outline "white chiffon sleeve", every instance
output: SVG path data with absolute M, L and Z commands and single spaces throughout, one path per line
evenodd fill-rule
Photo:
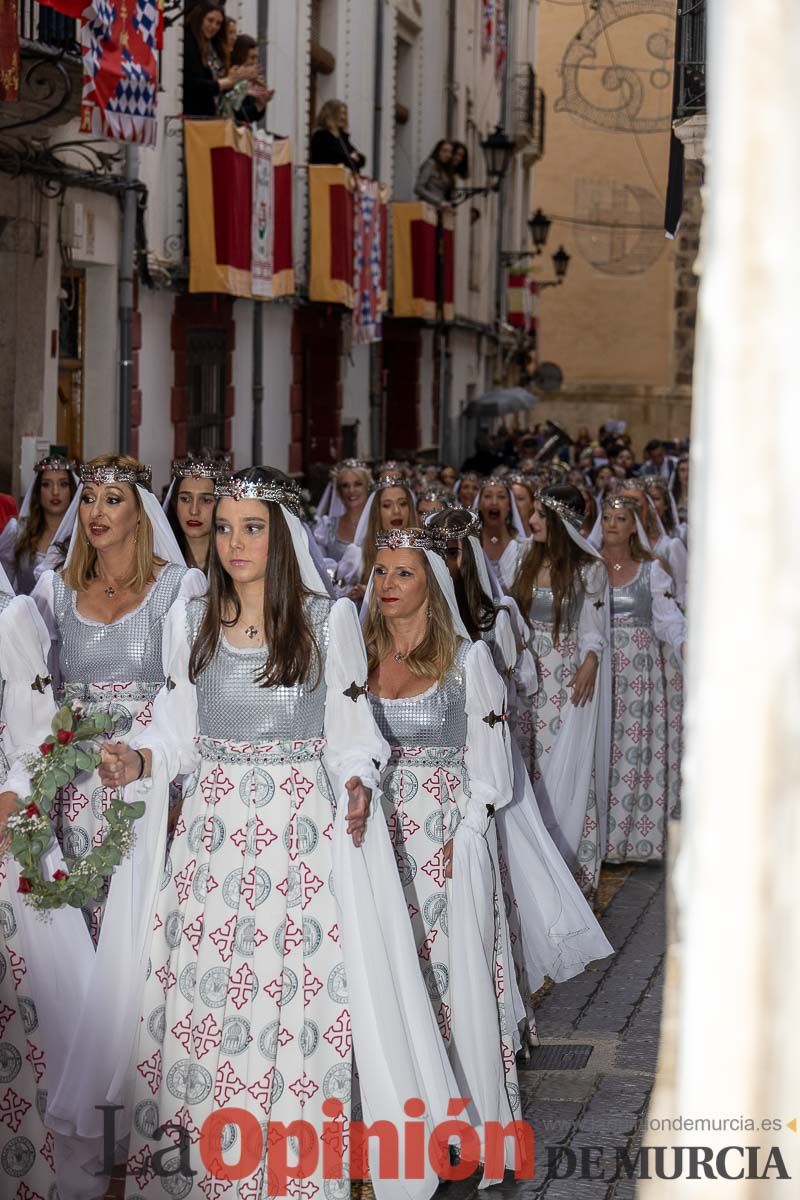
M 343 584 L 354 586 L 359 583 L 363 562 L 363 555 L 361 547 L 352 542 L 346 549 L 338 564 L 337 571 L 337 580 Z
M 517 643 L 517 654 L 514 670 L 514 677 L 518 694 L 529 699 L 539 690 L 538 672 L 535 658 L 529 647 L 530 637 L 530 629 L 515 600 L 510 596 L 505 596 L 501 603 L 509 612 Z
M 14 598 L 0 615 L 0 675 L 5 685 L 3 696 L 4 748 L 11 767 L 2 789 L 14 792 L 18 796 L 25 796 L 28 791 L 29 775 L 25 760 L 49 734 L 56 706 L 48 677 L 46 661 L 50 645 L 49 634 L 32 600 L 27 595 Z
M 16 570 L 15 556 L 14 552 L 18 525 L 17 519 L 12 517 L 0 533 L 0 563 L 12 584 L 15 580 Z
M 129 742 L 134 749 L 146 748 L 160 757 L 167 781 L 192 772 L 199 761 L 194 739 L 197 733 L 197 705 L 195 685 L 189 680 L 189 664 L 191 649 L 187 607 L 190 601 L 206 593 L 207 579 L 199 570 L 192 569 L 183 577 L 178 595 L 166 616 L 162 638 L 162 658 L 165 682 L 154 701 L 150 725 Z
M 578 626 L 578 644 L 580 664 L 584 662 L 589 652 L 595 652 L 599 664 L 608 648 L 609 642 L 609 583 L 606 569 L 601 563 L 594 563 L 586 570 L 584 580 L 584 594 Z
M 661 565 L 655 560 L 651 569 L 650 584 L 651 588 L 653 629 L 658 640 L 669 644 L 676 652 L 680 659 L 681 648 L 686 638 L 686 620 L 675 599 L 674 582 Z
M 487 806 L 497 809 L 510 802 L 513 791 L 513 769 L 511 755 L 506 689 L 493 664 L 490 651 L 484 643 L 478 641 L 470 649 L 465 660 L 466 690 L 467 739 L 465 759 L 470 795 L 463 817 L 467 824 L 477 832 L 483 834 L 490 824 Z
M 685 546 L 679 537 L 673 537 L 668 540 L 667 559 L 675 584 L 675 597 L 679 606 L 685 610 L 686 601 L 688 566 L 688 554 Z
M 389 747 L 377 728 L 367 694 L 367 658 L 356 608 L 350 600 L 340 598 L 331 608 L 329 620 L 329 641 L 325 664 L 326 699 L 325 708 L 325 734 L 327 743 L 323 761 L 335 780 L 337 793 L 349 778 L 357 776 L 368 789 L 376 790 L 390 753 Z

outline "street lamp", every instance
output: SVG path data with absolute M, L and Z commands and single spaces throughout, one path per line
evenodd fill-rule
M 539 206 L 533 216 L 527 222 L 535 250 L 535 255 L 541 253 L 547 241 L 552 221 L 545 215 Z
M 487 176 L 490 182 L 487 186 L 459 188 L 452 193 L 450 203 L 453 207 L 457 207 L 466 200 L 478 196 L 486 195 L 499 190 L 502 180 L 506 174 L 515 150 L 515 143 L 505 132 L 501 125 L 497 125 L 493 131 L 480 143 L 485 159 Z
M 538 284 L 539 291 L 549 287 L 559 286 L 563 283 L 568 270 L 571 257 L 561 244 L 558 249 L 552 256 L 552 260 L 556 279 L 552 281 L 545 281 Z

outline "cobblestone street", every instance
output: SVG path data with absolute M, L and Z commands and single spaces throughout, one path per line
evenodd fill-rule
M 536 1139 L 536 1168 L 534 1180 L 517 1182 L 510 1177 L 490 1195 L 517 1200 L 634 1200 L 636 1179 L 614 1179 L 617 1151 L 626 1150 L 632 1162 L 639 1144 L 640 1126 L 653 1084 L 658 1051 L 665 935 L 665 870 L 659 867 L 638 867 L 624 880 L 603 913 L 602 925 L 617 953 L 591 970 L 552 990 L 537 1006 L 537 1023 L 541 1045 L 534 1051 L 529 1066 L 519 1071 L 525 1117 L 533 1126 Z M 591 1147 L 601 1148 L 606 1179 L 587 1179 L 581 1168 L 581 1151 Z M 476 1178 L 446 1188 L 439 1194 L 449 1200 L 466 1200 L 477 1195 Z M 548 1172 L 549 1162 L 565 1147 L 557 1173 Z M 591 1173 L 599 1176 L 601 1168 L 595 1164 Z M 594 1153 L 591 1160 L 596 1164 L 601 1155 Z

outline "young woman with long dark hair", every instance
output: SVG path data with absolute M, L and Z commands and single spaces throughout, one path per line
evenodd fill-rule
M 72 463 L 59 456 L 48 456 L 35 464 L 34 478 L 24 498 L 19 517 L 10 519 L 0 537 L 0 560 L 17 594 L 30 594 L 35 586 L 37 575 L 75 492 L 77 486 Z
M 214 484 L 231 470 L 229 457 L 202 454 L 174 460 L 171 469 L 172 479 L 164 505 L 167 516 L 187 565 L 206 572 L 212 537 L 213 512 L 215 503 Z
M 596 889 L 605 848 L 604 831 L 606 809 L 610 722 L 609 631 L 608 581 L 604 565 L 580 533 L 584 520 L 584 501 L 579 489 L 567 485 L 547 488 L 538 496 L 530 522 L 533 540 L 514 581 L 513 594 L 531 624 L 534 651 L 539 667 L 539 689 L 534 699 L 534 731 L 527 752 L 534 788 L 546 821 L 585 894 L 590 898 Z

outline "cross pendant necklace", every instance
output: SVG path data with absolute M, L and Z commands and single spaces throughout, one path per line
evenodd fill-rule
M 251 624 L 245 628 L 244 632 L 249 639 L 255 639 L 259 634 L 258 628 Z

